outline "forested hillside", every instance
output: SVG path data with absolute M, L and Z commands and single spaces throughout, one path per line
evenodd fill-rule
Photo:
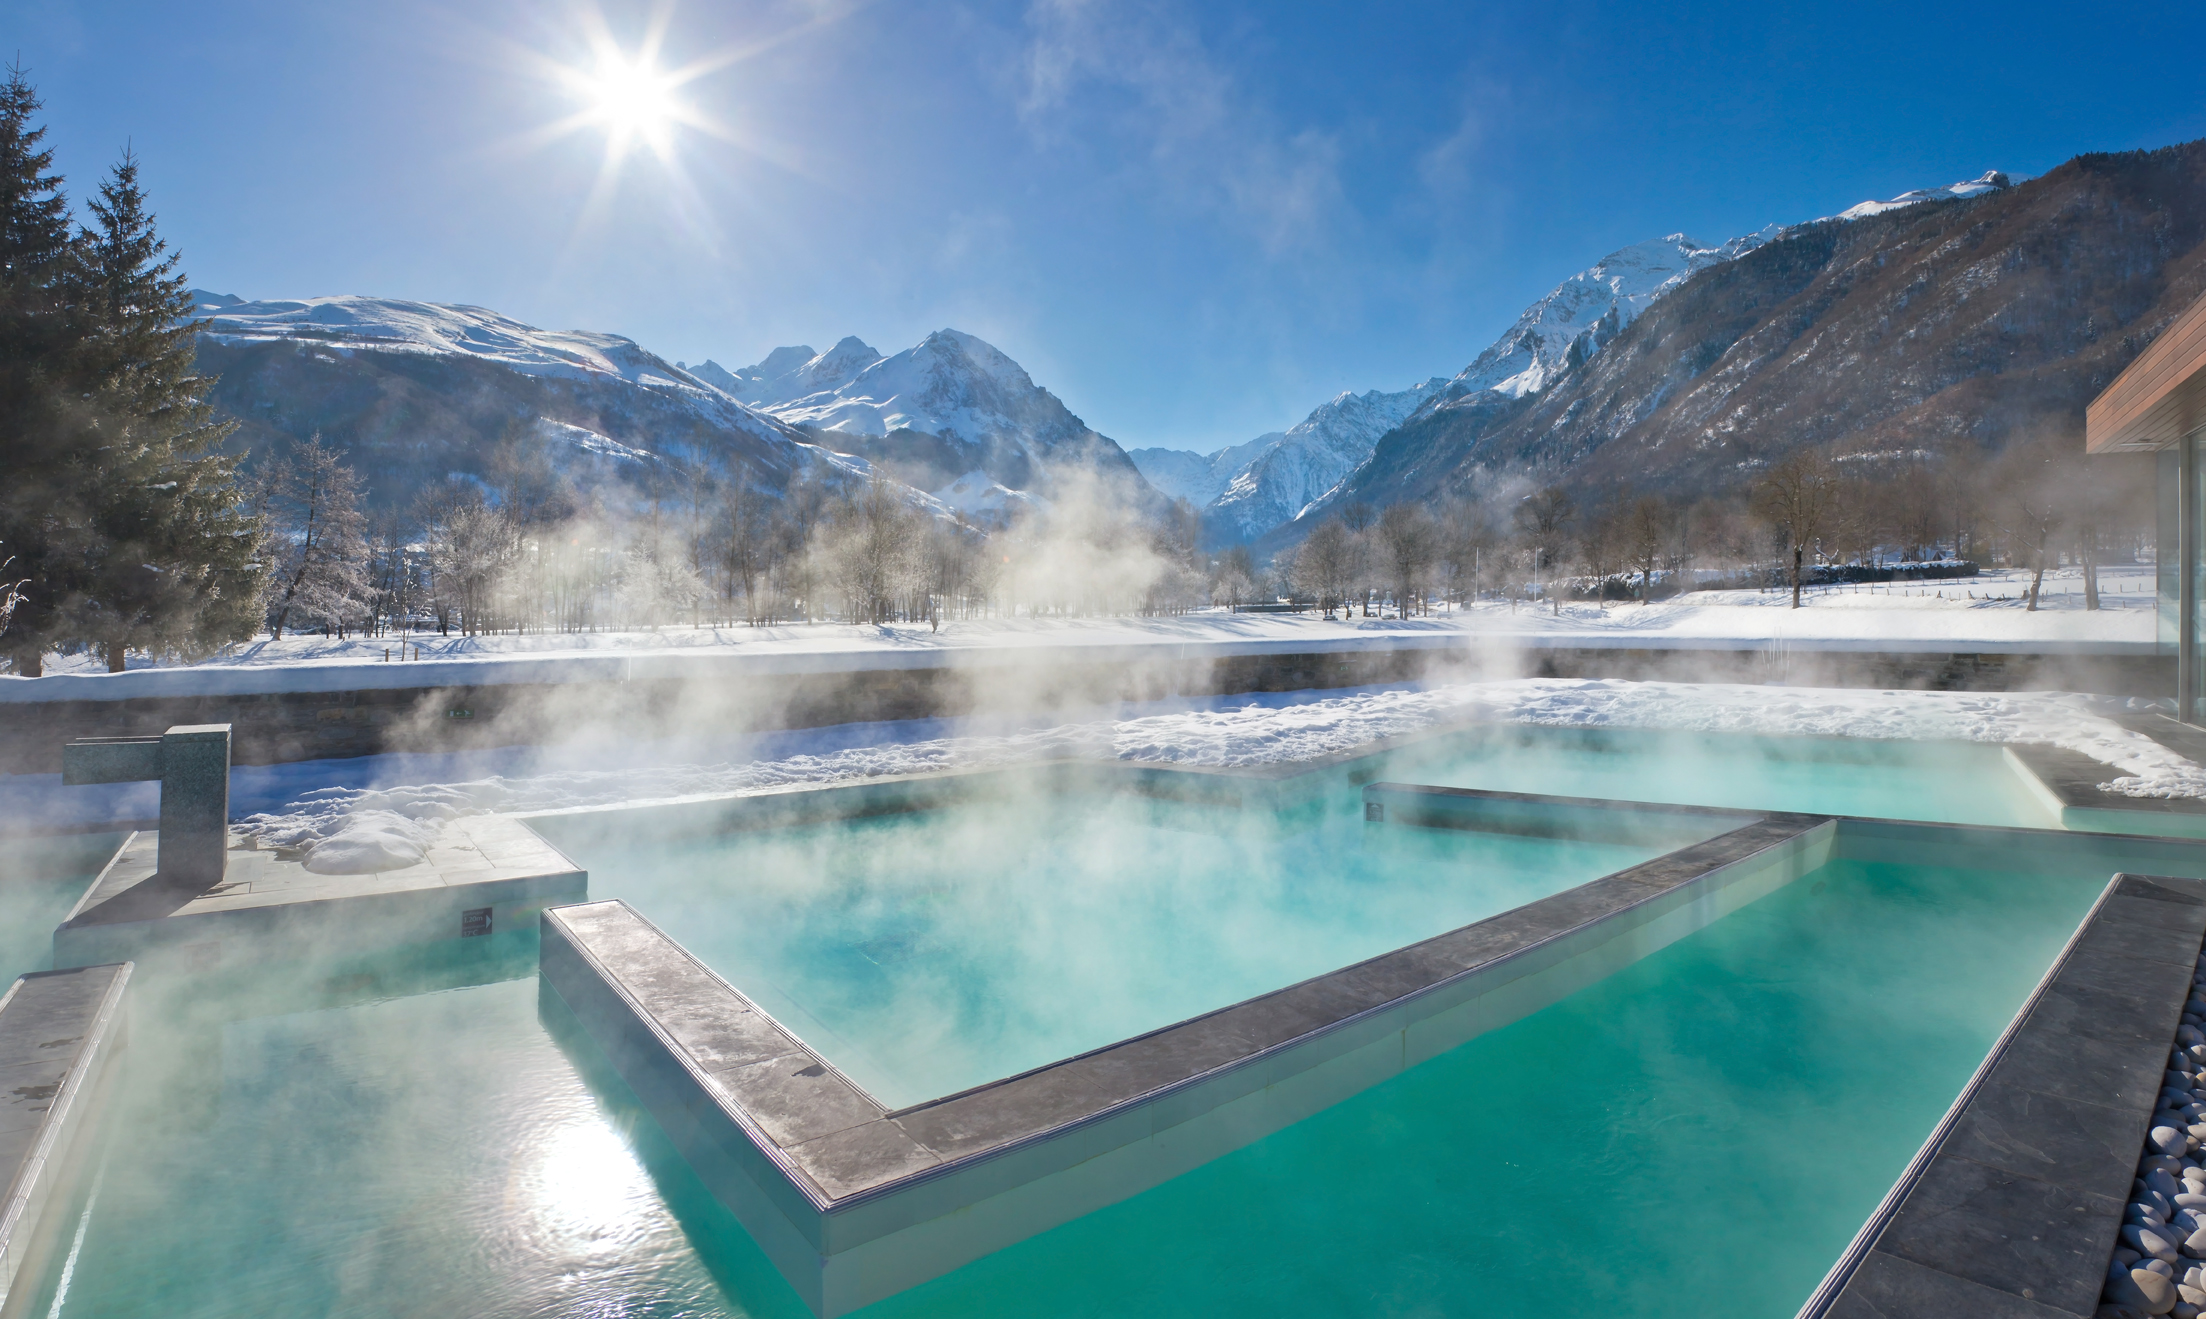
M 2072 432 L 2079 447 L 2084 406 L 2206 285 L 2206 141 L 2151 151 L 2079 156 L 2040 178 L 1967 200 L 1926 202 L 1863 218 L 1802 225 L 1744 257 L 1700 272 L 1559 382 L 1520 400 L 1431 409 L 1380 440 L 1371 461 L 1302 524 L 1302 531 L 1350 503 L 1387 504 L 1467 493 L 1486 474 L 1523 471 L 1586 495 L 1620 485 L 1689 499 L 1751 484 L 1756 472 L 1804 447 L 1846 454 L 1933 454 L 1962 462 L 1992 456 L 2016 441 Z

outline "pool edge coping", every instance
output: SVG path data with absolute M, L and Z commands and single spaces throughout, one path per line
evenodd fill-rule
M 2119 899 L 2163 900 L 2133 890 L 2139 886 L 2171 888 L 2198 911 L 2171 936 L 2183 948 L 2181 986 L 2168 1008 L 2164 1038 L 2127 1048 L 2147 1075 L 2158 1078 L 2158 1060 L 2170 1049 L 2201 941 L 2206 939 L 2206 881 L 2121 871 L 2114 874 L 1932 1132 L 1797 1314 L 1796 1319 L 1840 1319 L 1856 1315 L 1895 1319 L 1928 1319 L 1952 1313 L 1955 1305 L 1998 1304 L 2011 1313 L 2088 1317 L 2096 1312 L 2137 1160 L 2157 1095 L 2157 1079 L 2144 1086 L 2143 1099 L 2078 1100 L 2135 1119 L 2132 1140 L 2106 1159 L 2111 1209 L 2086 1227 L 2096 1238 L 2083 1248 L 2083 1267 L 2060 1279 L 2074 1282 L 2084 1298 L 2081 1308 L 2071 1308 L 2042 1297 L 2016 1279 L 2014 1292 L 1941 1264 L 1958 1263 L 1949 1247 L 1941 1263 L 1883 1249 L 1886 1237 L 1908 1214 L 1917 1191 L 1946 1169 L 1975 1162 L 1951 1146 L 1973 1120 L 2002 1066 L 2037 1037 L 2059 1033 L 2039 1019 L 2039 1011 L 2060 988 L 2084 988 L 2070 978 L 2083 951 Z M 2032 1227 L 2075 1230 L 2050 1211 L 2040 1208 Z M 1913 1295 L 1867 1297 L 1866 1290 L 1881 1285 L 1912 1291 Z M 1864 1269 L 1886 1263 L 1896 1279 L 1876 1279 Z M 2016 1234 L 2010 1231 L 1997 1242 L 2015 1255 Z M 2077 1197 L 2089 1194 L 2066 1183 L 2048 1183 Z M 2142 999 L 2148 1012 L 2163 1005 Z M 2018 1180 L 2038 1180 L 2015 1172 Z
M 1734 827 L 1593 880 L 1330 972 L 1002 1080 L 896 1110 L 881 1104 L 633 908 L 617 899 L 546 908 L 541 975 L 695 1164 L 721 1167 L 716 1189 L 817 1313 L 839 1314 L 1165 1180 L 1577 990 L 1820 864 L 1836 846 L 1836 817 L 1632 803 L 1628 810 L 1736 821 Z M 895 1237 L 935 1232 L 941 1220 L 1095 1164 L 1124 1163 L 1126 1150 L 1167 1140 L 1231 1107 L 1233 1131 L 1192 1137 L 1219 1147 L 1156 1175 L 1116 1167 L 1117 1188 L 1004 1228 L 981 1250 L 934 1241 L 918 1261 Z M 711 1066 L 715 1045 L 698 1024 L 715 1014 L 664 989 L 676 980 L 718 1002 L 723 1023 L 756 1014 L 741 1026 L 769 1055 Z M 1441 788 L 1446 797 L 1607 808 L 1595 801 Z M 787 1113 L 842 1112 L 825 1131 L 789 1129 Z M 705 1131 L 713 1112 L 750 1150 L 731 1149 Z M 828 1277 L 839 1256 L 903 1255 L 853 1263 L 842 1280 Z M 1314 1104 L 1298 1092 L 1314 1085 L 1340 1090 Z M 1403 785 L 1366 785 L 1366 794 L 1419 791 Z M 780 1223 L 752 1221 L 769 1207 Z
M 8 1025 L 7 1008 L 22 1005 L 25 986 L 81 980 L 105 973 L 107 982 L 75 1016 L 83 1028 L 51 1104 L 34 1128 L 30 1142 L 0 1188 L 0 1313 L 23 1314 L 21 1283 L 40 1286 L 45 1272 L 43 1261 L 55 1246 L 54 1196 L 67 1196 L 78 1179 L 72 1170 L 100 1128 L 101 1110 L 119 1055 L 126 1046 L 128 1019 L 122 1007 L 135 968 L 127 962 L 28 973 L 15 979 L 0 996 L 0 1041 Z M 49 1023 L 34 1022 L 45 1034 Z

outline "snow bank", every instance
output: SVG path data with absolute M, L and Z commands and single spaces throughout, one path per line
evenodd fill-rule
M 2206 769 L 2106 717 L 2120 702 L 2080 695 L 1867 691 L 1588 680 L 1532 680 L 1369 690 L 1282 703 L 1279 698 L 990 734 L 954 734 L 882 741 L 751 760 L 493 774 L 462 781 L 316 789 L 244 820 L 240 826 L 271 844 L 304 850 L 310 869 L 332 873 L 412 863 L 446 820 L 465 814 L 542 812 L 738 795 L 801 785 L 830 785 L 886 775 L 1002 766 L 1051 758 L 1082 757 L 1224 768 L 1297 762 L 1461 720 L 1746 734 L 2049 743 L 2086 754 L 2118 771 L 2102 787 L 2132 797 L 2206 797 Z
M 1408 649 L 1507 654 L 1544 648 L 1762 651 L 1773 658 L 1826 652 L 2150 655 L 2157 651 L 2152 567 L 2146 564 L 2103 571 L 2104 609 L 2085 611 L 2078 574 L 2048 574 L 2041 610 L 2025 609 L 2028 574 L 2000 572 L 1961 582 L 1818 588 L 1794 611 L 1785 592 L 1704 591 L 1650 605 L 1570 603 L 1559 611 L 1490 601 L 1413 619 L 1236 614 L 1221 610 L 1148 618 L 992 618 L 929 624 L 796 624 L 766 627 L 671 627 L 657 631 L 445 637 L 255 640 L 192 666 L 147 664 L 133 657 L 131 671 L 110 675 L 94 655 L 55 657 L 41 679 L 0 676 L 0 703 L 502 684 L 682 680 L 726 681 L 749 676 L 1069 661 L 1103 663 Z

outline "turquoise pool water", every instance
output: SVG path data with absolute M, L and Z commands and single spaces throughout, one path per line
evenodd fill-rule
M 2059 828 L 2059 819 L 2029 789 L 1996 745 L 1989 744 L 1501 726 L 1448 736 L 1389 757 L 1382 776 L 1398 781 L 1528 793 L 2016 827 Z
M 623 898 L 891 1107 L 937 1098 L 1214 1010 L 1516 907 L 1735 826 L 1712 816 L 1664 841 L 1631 845 L 1444 830 L 1366 829 L 1352 795 L 1330 809 L 1279 814 L 1108 794 L 1038 794 L 872 819 L 663 844 L 618 833 L 584 833 L 562 843 L 589 872 L 592 898 Z M 560 843 L 561 821 L 539 822 Z
M 122 833 L 103 833 L 22 838 L 0 841 L 0 992 L 19 975 L 51 968 L 52 929 L 60 923 L 123 840 Z
M 878 1316 L 1349 1314 L 1788 1319 L 1912 1154 L 2105 881 L 2098 865 L 2055 874 L 1834 864 L 1577 995 L 1154 1190 L 992 1255 L 868 1310 Z M 804 1310 L 586 1047 L 563 1051 L 540 1021 L 531 979 L 178 1030 L 142 1031 L 56 1316 L 790 1316 Z

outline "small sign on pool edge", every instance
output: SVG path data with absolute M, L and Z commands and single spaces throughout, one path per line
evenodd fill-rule
M 1385 804 L 1378 802 L 1365 802 L 1365 822 L 1385 822 Z
M 492 931 L 492 908 L 467 909 L 462 912 L 460 933 L 462 938 L 488 936 Z

